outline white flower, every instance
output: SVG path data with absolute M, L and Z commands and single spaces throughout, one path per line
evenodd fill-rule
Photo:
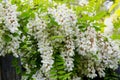
M 110 9 L 111 5 L 112 7 L 113 2 L 109 0 L 106 0 L 103 5 L 104 5 L 107 10 Z
M 12 51 L 13 55 L 13 56 L 17 57 L 16 58 L 20 56 L 18 56 L 19 54 L 19 49 L 18 51 L 20 42 L 19 40 L 21 39 L 17 36 L 18 37 L 12 37 L 14 36 L 10 35 L 11 39 L 12 39 L 7 45 L 4 50 L 4 54 L 11 53 Z
M 112 26 L 113 25 L 112 21 L 112 17 L 108 17 L 110 18 L 105 18 L 104 23 L 106 26 Z
M 7 0 L 2 0 L 6 3 L 9 1 Z
M 14 33 L 18 31 L 19 24 L 18 21 L 17 17 L 18 13 L 17 10 L 16 12 L 17 6 L 15 5 L 13 5 L 7 2 L 6 4 L 5 2 L 5 7 L 3 11 L 4 11 L 4 22 L 7 29 L 10 30 L 11 33 Z
M 96 42 L 97 41 L 96 38 L 96 33 L 94 28 L 88 27 L 86 31 L 85 32 L 78 34 L 80 35 L 76 41 L 77 41 L 76 44 L 78 47 L 77 51 L 78 51 L 79 54 L 83 55 L 87 55 L 87 53 L 96 53 L 98 49 Z
M 64 51 L 61 52 L 61 55 L 65 61 L 66 70 L 71 71 L 73 70 L 74 65 L 73 61 L 75 60 L 71 57 L 73 57 L 75 53 L 74 52 L 75 47 L 74 44 L 73 39 L 69 37 L 67 37 L 67 39 L 65 41 L 65 46 Z
M 52 8 L 48 9 L 49 14 L 53 14 L 52 15 L 55 19 L 55 20 L 59 25 L 63 26 L 63 27 L 76 25 L 77 20 L 75 12 L 68 8 L 67 8 L 65 4 L 61 5 L 58 5 L 57 8 L 53 9 L 55 8 L 51 9 Z
M 106 69 L 102 68 L 99 68 L 98 66 L 97 70 L 100 77 L 105 77 L 105 73 L 104 70 Z
M 77 3 L 81 6 L 87 5 L 89 2 L 88 0 L 79 0 L 79 3 Z
M 0 25 L 2 23 L 3 19 L 3 4 L 0 3 Z
M 49 0 L 49 2 L 52 2 L 52 0 Z
M 38 80 L 46 80 L 46 78 L 44 78 L 42 73 L 39 69 L 32 77 L 33 79 Z
M 66 70 L 71 71 L 73 70 L 74 65 L 73 61 L 75 60 L 72 58 L 74 55 L 74 50 L 75 48 L 74 43 L 74 39 L 72 39 L 73 35 L 77 32 L 74 31 L 77 20 L 77 18 L 75 14 L 75 12 L 68 8 L 67 8 L 65 4 L 61 5 L 58 5 L 57 8 L 52 8 L 51 10 L 51 8 L 48 10 L 49 14 L 50 14 L 54 17 L 56 22 L 61 26 L 62 26 L 58 31 L 57 33 L 61 33 L 59 34 L 64 35 L 65 39 L 64 40 L 65 43 L 63 51 L 61 51 L 61 55 L 65 61 Z
M 82 73 L 86 75 L 90 78 L 93 78 L 97 76 L 96 72 L 98 72 L 98 74 L 100 77 L 104 77 L 105 75 L 104 69 L 105 70 L 107 68 L 116 69 L 118 66 L 118 62 L 120 57 L 118 56 L 120 56 L 120 52 L 119 47 L 113 40 L 108 37 L 107 37 L 104 35 L 95 31 L 95 29 L 91 27 L 87 27 L 87 30 L 84 32 L 76 32 L 79 33 L 75 36 L 77 36 L 76 42 L 78 54 L 79 54 L 86 58 L 85 63 L 87 60 L 87 64 L 84 64 L 88 66 L 88 68 L 85 68 L 85 69 Z M 107 40 L 105 39 L 106 37 L 107 39 Z
M 71 80 L 81 80 L 81 78 L 79 77 L 75 77 Z
M 113 33 L 113 31 L 114 27 L 112 26 L 108 27 L 105 27 L 104 32 L 105 35 L 111 36 Z
M 113 32 L 114 27 L 112 22 L 112 18 L 110 17 L 111 18 L 106 18 L 104 22 L 104 23 L 106 26 L 104 30 L 104 34 L 107 36 L 111 36 Z
M 38 47 L 38 51 L 42 54 L 40 55 L 42 59 L 41 63 L 42 61 L 42 65 L 41 70 L 45 73 L 46 73 L 51 69 L 54 62 L 53 60 L 52 53 L 53 55 L 53 50 L 51 46 L 50 47 L 50 43 L 48 39 L 48 33 L 44 30 L 46 29 L 46 25 L 45 21 L 38 17 L 40 16 L 36 13 L 35 12 L 36 17 L 35 15 L 35 19 L 29 20 L 29 24 L 28 22 L 27 26 L 29 30 L 29 32 L 27 32 L 35 37 L 36 40 L 37 38 L 38 44 L 37 42 Z
M 91 73 L 87 75 L 87 77 L 92 78 L 92 79 L 98 76 L 96 75 L 98 74 L 92 73 L 94 74 Z

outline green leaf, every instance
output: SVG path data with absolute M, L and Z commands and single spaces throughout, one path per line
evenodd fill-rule
M 65 37 L 63 36 L 53 36 L 49 39 L 52 40 L 59 39 L 63 39 Z
M 28 32 L 28 28 L 25 26 L 24 25 L 23 29 L 26 34 Z
M 65 74 L 65 71 L 59 71 L 58 74 Z
M 13 33 L 14 38 L 15 37 L 20 35 L 17 33 Z
M 57 76 L 50 76 L 51 79 L 56 80 L 57 80 Z
M 5 42 L 9 42 L 13 39 L 8 35 L 6 34 L 2 36 L 4 37 L 3 38 Z

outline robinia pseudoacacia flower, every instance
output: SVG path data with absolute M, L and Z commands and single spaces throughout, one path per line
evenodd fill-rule
M 48 23 L 49 23 L 49 21 L 47 22 L 47 20 L 45 24 L 45 21 L 38 15 L 40 14 L 36 14 L 35 18 L 30 20 L 29 21 L 27 25 L 27 26 L 29 30 L 29 34 L 33 35 L 38 42 L 37 44 L 38 46 L 38 51 L 40 52 L 42 60 L 41 59 L 42 64 L 41 71 L 42 69 L 43 73 L 49 72 L 49 69 L 50 71 L 52 67 L 54 62 L 54 58 L 52 56 L 54 52 L 54 47 L 59 46 L 57 45 L 51 45 L 63 42 L 65 43 L 60 45 L 63 45 L 63 47 L 58 47 L 61 48 L 60 54 L 64 60 L 65 62 L 66 69 L 64 69 L 68 71 L 73 71 L 74 67 L 74 54 L 75 56 L 78 52 L 78 55 L 84 58 L 80 58 L 81 64 L 88 67 L 85 67 L 78 65 L 83 68 L 82 69 L 80 72 L 90 78 L 93 78 L 99 75 L 100 77 L 104 77 L 105 75 L 105 69 L 108 68 L 115 69 L 118 67 L 118 63 L 120 54 L 119 47 L 116 43 L 105 35 L 96 31 L 96 29 L 92 27 L 93 25 L 87 27 L 85 31 L 81 31 L 77 25 L 77 17 L 75 13 L 75 12 L 68 8 L 67 8 L 65 4 L 62 5 L 59 5 L 55 8 L 49 8 L 48 10 L 48 14 L 52 15 L 52 16 L 58 24 L 59 28 L 53 27 L 48 30 L 46 23 Z M 53 35 L 62 36 L 63 36 L 63 39 L 59 40 L 54 40 L 50 41 L 49 38 L 50 37 L 55 36 Z M 46 32 L 52 29 L 52 34 L 50 32 Z M 54 32 L 57 34 L 52 35 Z M 77 53 L 75 53 L 76 51 Z M 48 74 L 49 76 L 49 73 Z
M 41 53 L 42 61 L 41 61 L 43 64 L 41 69 L 43 72 L 47 72 L 52 68 L 53 62 L 54 64 L 53 57 L 52 58 L 53 51 L 52 46 L 50 46 L 50 42 L 47 40 L 48 36 L 47 34 L 49 34 L 44 30 L 46 29 L 46 25 L 45 21 L 40 18 L 39 17 L 37 13 L 35 19 L 29 20 L 29 24 L 28 22 L 27 26 L 29 30 L 29 33 L 35 37 L 36 40 L 37 38 L 38 44 L 37 42 L 38 47 L 38 51 Z
M 19 39 L 20 40 L 19 36 L 15 37 L 13 34 L 14 33 L 18 34 L 19 35 L 20 33 L 20 31 L 18 29 L 19 25 L 17 17 L 19 13 L 18 11 L 17 13 L 17 6 L 12 4 L 7 1 L 8 2 L 4 2 L 0 3 L 0 24 L 2 25 L 1 28 L 0 33 L 1 33 L 0 37 L 0 41 L 1 45 L 0 48 L 1 52 L 0 55 L 5 56 L 5 54 L 10 53 L 12 52 L 14 56 L 18 57 L 18 52 L 19 52 L 18 50 L 20 41 L 19 43 Z M 9 39 L 9 42 L 5 43 L 7 42 L 4 41 L 5 39 L 6 38 L 8 42 Z M 5 33 L 9 31 L 11 34 L 7 33 L 9 34 Z M 9 37 L 7 38 L 5 37 Z
M 112 23 L 113 19 L 111 16 L 110 18 L 106 18 L 104 22 L 104 23 L 106 26 L 104 30 L 104 34 L 108 36 L 111 36 L 113 33 L 114 26 L 113 25 L 113 21 Z
M 84 76 L 92 79 L 98 76 L 101 77 L 105 77 L 105 72 L 106 68 L 109 68 L 115 70 L 118 66 L 118 62 L 120 58 L 120 54 L 119 45 L 109 37 L 108 36 L 110 32 L 111 34 L 113 30 L 113 26 L 112 19 L 110 18 L 106 18 L 104 24 L 107 26 L 104 32 L 106 33 L 100 33 L 98 29 L 97 31 L 96 25 L 99 25 L 99 17 L 96 17 L 98 12 L 97 13 L 96 8 L 93 8 L 89 7 L 90 9 L 85 8 L 87 9 L 84 11 L 79 13 L 79 10 L 74 12 L 74 8 L 70 6 L 68 8 L 66 4 L 60 4 L 50 7 L 48 5 L 44 4 L 44 10 L 42 6 L 41 8 L 42 3 L 38 8 L 38 5 L 29 5 L 30 9 L 28 11 L 27 9 L 23 10 L 22 18 L 18 17 L 18 15 L 17 6 L 12 4 L 8 2 L 4 3 L 0 3 L 0 55 L 4 56 L 5 55 L 9 53 L 13 53 L 14 56 L 18 57 L 18 54 L 20 54 L 22 60 L 24 60 L 24 58 L 29 58 L 28 63 L 27 61 L 23 61 L 22 63 L 26 69 L 27 70 L 26 74 L 30 74 L 30 78 L 32 78 L 36 80 L 61 80 L 64 76 L 64 80 L 78 80 L 82 79 L 82 76 Z M 79 6 L 75 6 L 75 9 L 78 9 L 82 10 L 83 5 L 89 5 L 89 0 L 79 0 Z M 51 4 L 56 2 L 54 0 L 48 0 L 48 2 L 50 1 L 50 5 Z M 85 15 L 89 15 L 88 16 L 87 20 L 81 17 Z M 51 73 L 53 73 L 55 77 L 55 79 L 51 79 Z M 25 1 L 21 0 L 21 4 Z M 20 53 L 19 47 L 22 51 Z M 96 5 L 101 3 L 95 3 Z M 30 14 L 28 15 L 26 17 L 26 14 Z M 18 36 L 15 35 L 17 34 Z
M 18 12 L 16 11 L 17 7 L 16 5 L 12 5 L 8 2 L 7 2 L 4 7 L 3 10 L 4 15 L 3 13 L 4 17 L 4 20 L 5 26 L 9 29 L 11 33 L 14 33 L 18 31 L 19 23 L 18 22 L 17 15 L 18 17 Z
M 97 71 L 100 77 L 104 77 L 105 75 L 105 71 L 104 73 L 105 68 L 117 69 L 118 65 L 119 58 L 120 54 L 119 46 L 117 45 L 116 44 L 116 43 L 109 38 L 108 39 L 106 38 L 105 37 L 103 34 L 96 32 L 96 30 L 94 28 L 88 27 L 86 31 L 84 32 L 80 32 L 80 37 L 78 38 L 76 43 L 78 44 L 78 49 L 77 47 L 78 54 L 82 55 L 82 56 L 86 57 L 86 58 L 88 62 L 86 65 L 88 65 L 88 68 L 83 71 L 83 74 L 87 75 L 88 77 L 93 78 L 97 76 L 96 71 Z
M 64 41 L 65 43 L 65 49 L 63 49 L 62 53 L 61 51 L 61 56 L 64 58 L 66 67 L 68 67 L 65 69 L 69 71 L 73 70 L 74 65 L 73 61 L 75 60 L 72 58 L 74 55 L 74 50 L 75 48 L 74 41 L 73 37 L 75 32 L 74 29 L 76 25 L 77 21 L 77 19 L 76 15 L 74 11 L 68 8 L 67 8 L 65 4 L 57 6 L 57 8 L 50 9 L 48 10 L 49 14 L 53 14 L 52 15 L 55 19 L 56 22 L 61 26 L 62 26 L 61 29 L 64 33 L 60 32 L 60 31 L 58 32 L 63 34 L 61 35 L 64 35 L 66 37 Z

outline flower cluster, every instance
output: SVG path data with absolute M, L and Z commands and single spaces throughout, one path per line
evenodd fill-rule
M 15 37 L 12 35 L 10 35 L 11 41 L 7 43 L 6 43 L 2 37 L 0 39 L 0 45 L 1 43 L 0 48 L 0 56 L 5 56 L 6 54 L 13 53 L 13 56 L 18 57 L 19 52 L 18 48 L 19 49 L 20 40 L 19 42 L 20 39 L 19 36 Z M 1 36 L 1 35 L 0 34 L 0 36 Z
M 50 9 L 48 10 L 49 14 L 50 14 L 54 17 L 56 22 L 61 26 L 62 26 L 58 32 L 59 33 L 60 33 L 66 38 L 62 41 L 65 43 L 63 51 L 61 51 L 61 55 L 65 61 L 66 69 L 66 70 L 71 71 L 73 70 L 74 65 L 73 61 L 75 60 L 72 58 L 74 55 L 74 50 L 75 48 L 74 41 L 73 37 L 75 33 L 74 29 L 77 22 L 77 18 L 75 12 L 72 10 L 68 8 L 67 8 L 65 4 L 57 6 L 57 8 Z
M 51 7 L 48 11 L 50 15 L 51 13 L 55 19 L 56 22 L 60 25 L 64 27 L 68 26 L 72 26 L 76 24 L 77 21 L 75 12 L 68 8 L 67 8 L 65 4 L 57 6 L 57 8 L 55 9 L 51 9 Z
M 74 65 L 73 61 L 75 60 L 71 57 L 73 57 L 75 53 L 74 54 L 74 50 L 75 48 L 74 43 L 72 39 L 69 38 L 71 37 L 67 37 L 67 38 L 65 42 L 65 46 L 64 51 L 61 52 L 61 55 L 65 61 L 66 69 L 66 70 L 71 71 L 73 70 Z
M 78 50 L 78 54 L 83 55 L 87 55 L 87 53 L 96 53 L 97 51 L 97 47 L 96 40 L 97 42 L 96 37 L 96 32 L 94 28 L 88 27 L 86 31 L 84 32 L 80 32 L 80 33 L 76 41 L 76 45 L 78 45 L 77 52 Z
M 46 73 L 47 72 L 51 69 L 54 62 L 52 57 L 53 51 L 52 46 L 51 48 L 50 43 L 48 39 L 48 33 L 44 30 L 46 29 L 46 25 L 45 21 L 40 18 L 39 17 L 37 13 L 35 19 L 29 20 L 28 25 L 27 23 L 28 30 L 29 28 L 29 33 L 35 37 L 35 39 L 37 39 L 38 50 L 41 54 L 42 61 L 41 61 L 43 64 L 41 70 Z
M 4 23 L 8 30 L 10 30 L 11 33 L 14 33 L 18 31 L 19 23 L 18 22 L 17 15 L 18 17 L 18 12 L 15 10 L 17 10 L 17 6 L 16 5 L 12 5 L 8 2 L 7 2 L 4 7 L 3 12 L 4 10 L 3 14 L 4 12 Z
M 94 56 L 92 56 L 97 54 L 98 45 L 97 47 L 97 41 L 96 36 L 97 38 L 97 33 L 94 28 L 90 27 L 87 27 L 87 30 L 85 32 L 77 31 L 77 33 L 76 37 L 77 35 L 76 44 L 78 54 L 83 56 L 85 59 L 81 61 L 83 62 L 80 63 L 85 62 L 83 64 L 88 67 L 86 68 L 84 67 L 82 73 L 83 74 L 87 75 L 87 77 L 93 78 L 97 76 L 96 71 L 94 67 L 94 63 L 95 65 L 96 63 L 95 64 L 96 58 L 95 61 L 93 60 Z M 84 69 L 85 68 L 85 71 Z
M 9 53 L 14 53 L 12 54 L 16 57 L 18 57 L 19 49 L 18 51 L 19 45 L 20 42 L 18 41 L 20 40 L 19 36 L 14 36 L 13 33 L 15 33 L 19 35 L 20 33 L 20 31 L 18 29 L 19 25 L 17 17 L 18 16 L 17 7 L 16 5 L 13 5 L 7 1 L 8 2 L 4 2 L 0 3 L 0 26 L 1 24 L 0 31 L 0 45 L 1 43 L 0 48 L 0 55 L 4 56 Z M 9 31 L 11 33 L 5 33 Z
M 79 5 L 82 6 L 86 5 L 90 2 L 87 0 L 79 0 Z
M 114 1 L 106 0 L 103 5 L 104 5 L 104 7 L 108 10 L 109 10 L 113 3 L 113 2 Z
M 1 2 L 0 4 L 0 25 L 2 23 L 3 17 L 3 6 Z
M 73 14 L 74 19 L 73 23 L 71 19 L 67 19 L 69 20 L 66 19 L 72 15 L 70 15 L 68 14 L 69 10 L 65 5 L 61 5 L 54 9 L 49 9 L 49 13 L 54 17 L 56 22 L 61 26 L 62 26 L 60 31 L 57 32 L 61 32 L 62 35 L 64 35 L 65 39 L 63 40 L 65 44 L 64 47 L 63 52 L 62 50 L 61 55 L 65 61 L 66 69 L 66 70 L 71 71 L 73 70 L 74 65 L 73 61 L 75 60 L 72 57 L 75 55 L 74 50 L 76 49 L 79 55 L 87 59 L 84 61 L 88 62 L 86 64 L 84 63 L 87 67 L 82 73 L 86 75 L 87 75 L 87 77 L 93 78 L 97 76 L 96 72 L 98 72 L 98 73 L 100 77 L 104 77 L 105 75 L 105 71 L 104 73 L 105 68 L 109 68 L 116 69 L 118 64 L 119 54 L 119 48 L 112 40 L 108 39 L 107 41 L 103 39 L 107 36 L 105 36 L 100 33 L 96 32 L 95 28 L 89 27 L 83 32 L 82 33 L 76 25 L 75 27 L 77 20 L 78 19 L 74 17 L 77 15 Z M 110 49 L 106 49 L 105 47 L 106 43 L 109 44 Z M 109 24 L 109 26 L 113 26 L 113 24 Z M 72 38 L 75 36 L 76 36 L 76 39 Z M 111 43 L 112 45 L 114 44 L 114 47 L 112 46 L 111 47 Z M 100 42 L 100 40 L 103 40 L 103 42 Z M 104 57 L 107 56 L 104 60 L 103 56 Z M 99 36 L 101 36 L 100 38 L 99 40 Z M 110 51 L 112 52 L 110 53 L 109 53 Z M 106 22 L 105 24 L 107 25 Z M 112 54 L 115 53 L 114 55 Z M 91 26 L 93 26 L 92 24 Z M 117 48 L 113 48 L 115 47 Z M 112 51 L 110 50 L 114 50 Z M 64 13 L 61 13 L 62 12 Z M 64 21 L 65 20 L 67 21 Z M 69 23 L 70 22 L 72 23 Z M 75 25 L 72 25 L 73 24 Z M 118 58 L 115 58 L 116 57 Z
M 80 77 L 76 77 L 76 76 L 71 80 L 81 80 L 81 78 Z
M 9 45 L 8 43 L 5 50 L 7 51 L 4 53 L 11 53 L 12 51 L 13 55 L 13 56 L 17 57 L 15 58 L 20 57 L 18 55 L 20 54 L 19 50 L 18 50 L 20 46 L 19 43 L 20 45 L 20 40 L 19 42 L 20 38 L 19 36 L 15 37 L 14 38 L 11 34 L 11 39 L 12 39 L 9 43 Z
M 112 21 L 113 20 L 111 16 L 110 18 L 106 18 L 104 21 L 104 23 L 106 26 L 104 30 L 104 34 L 107 36 L 111 36 L 113 32 L 114 27 Z
M 65 4 L 61 5 L 58 5 L 53 8 L 49 8 L 48 11 L 43 10 L 45 12 L 43 13 L 42 13 L 42 9 L 37 10 L 37 6 L 34 11 L 30 14 L 33 14 L 35 10 L 39 12 L 35 12 L 35 16 L 30 18 L 27 17 L 28 20 L 25 20 L 25 25 L 22 26 L 25 27 L 27 26 L 28 30 L 28 33 L 27 31 L 21 35 L 19 35 L 19 25 L 17 17 L 18 16 L 17 7 L 7 2 L 3 4 L 1 2 L 0 5 L 0 55 L 4 55 L 8 53 L 13 53 L 14 56 L 18 57 L 19 51 L 19 47 L 20 48 L 22 53 L 22 48 L 24 48 L 22 54 L 20 54 L 22 59 L 21 60 L 25 57 L 23 55 L 26 55 L 25 58 L 29 58 L 29 60 L 32 58 L 31 62 L 25 63 L 26 73 L 27 74 L 33 74 L 33 75 L 32 78 L 36 80 L 47 80 L 47 79 L 51 80 L 51 77 L 50 72 L 52 73 L 53 72 L 57 79 L 61 78 L 62 74 L 65 74 L 65 78 L 66 80 L 66 76 L 71 76 L 67 79 L 69 80 L 71 77 L 71 80 L 81 80 L 82 76 L 86 76 L 90 78 L 94 78 L 97 76 L 104 77 L 105 75 L 105 69 L 107 68 L 116 69 L 118 66 L 118 62 L 120 58 L 120 52 L 119 47 L 111 38 L 106 36 L 110 35 L 113 31 L 113 27 L 112 20 L 111 18 L 106 18 L 104 23 L 107 27 L 105 29 L 104 34 L 97 32 L 96 28 L 92 27 L 94 26 L 96 27 L 95 23 L 99 24 L 97 20 L 93 21 L 93 22 L 87 18 L 87 24 L 81 21 L 85 19 L 83 19 L 77 20 L 77 18 L 76 14 L 73 10 L 68 8 Z M 91 17 L 97 14 L 97 13 L 94 8 L 89 8 L 89 10 L 86 8 L 87 10 L 83 12 L 83 16 L 85 14 Z M 79 0 L 79 6 L 83 6 L 88 4 L 88 0 Z M 36 62 L 32 64 L 28 64 L 32 62 Z M 58 70 L 56 66 L 60 66 Z M 87 26 L 90 22 L 90 26 L 87 27 Z M 19 46 L 20 42 L 19 40 L 21 40 L 21 47 L 20 44 Z M 35 61 L 39 61 L 40 64 L 39 64 Z M 31 11 L 35 7 L 32 7 Z M 36 71 L 35 75 L 34 73 L 35 69 Z M 5 39 L 9 39 L 5 41 L 4 42 Z M 57 57 L 59 55 L 60 59 Z M 25 60 L 24 62 L 23 60 L 23 66 L 24 64 Z M 34 70 L 32 73 L 32 68 Z M 31 54 L 32 52 L 33 50 L 33 54 Z M 63 59 L 62 61 L 61 56 Z M 89 12 L 90 9 L 91 12 Z M 22 39 L 19 38 L 22 37 Z M 64 63 L 65 67 L 63 65 Z M 24 20 L 23 23 L 24 25 Z M 84 27 L 79 27 L 82 26 Z M 32 56 L 34 55 L 35 57 Z M 61 68 L 62 65 L 62 70 Z M 66 71 L 61 71 L 64 70 Z M 60 73 L 60 78 L 59 76 Z
M 4 50 L 4 44 L 5 46 L 4 39 L 3 41 L 2 37 L 5 32 L 6 31 L 3 31 L 0 27 L 0 45 L 1 43 L 0 48 L 0 56 L 5 54 L 2 54 L 3 48 Z M 4 4 L 0 3 L 0 26 L 2 24 L 3 20 L 3 5 Z
M 105 36 L 100 33 L 96 32 L 96 30 L 94 28 L 88 27 L 86 31 L 84 32 L 80 32 L 79 37 L 76 41 L 77 45 L 78 44 L 77 48 L 78 47 L 77 49 L 78 53 L 79 54 L 86 58 L 86 60 L 84 61 L 89 62 L 84 65 L 87 65 L 87 69 L 84 69 L 86 70 L 82 73 L 84 74 L 91 78 L 93 78 L 97 76 L 96 72 L 98 72 L 98 73 L 100 77 L 104 77 L 105 76 L 105 72 L 104 71 L 106 68 L 117 69 L 118 65 L 118 60 L 120 59 L 119 55 L 120 57 L 120 52 L 118 44 L 117 46 L 116 43 L 110 39 L 105 37 Z
M 109 38 L 108 37 L 106 41 L 104 38 L 105 37 L 99 34 L 98 37 L 98 46 L 101 47 L 97 50 L 100 51 L 97 53 L 101 55 L 98 55 L 102 57 L 99 57 L 105 65 L 104 66 L 114 69 L 116 69 L 118 66 L 118 62 L 120 54 L 119 45 L 117 45 L 115 41 L 113 41 Z
M 41 71 L 37 71 L 32 77 L 33 79 L 38 80 L 46 80 L 46 78 L 44 78 L 42 72 Z

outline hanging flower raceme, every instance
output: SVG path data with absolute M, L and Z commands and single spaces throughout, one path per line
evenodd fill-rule
M 65 43 L 63 51 L 61 51 L 61 55 L 65 61 L 66 69 L 66 70 L 71 71 L 73 70 L 74 65 L 73 61 L 75 60 L 72 58 L 74 55 L 74 50 L 75 48 L 74 41 L 73 37 L 75 33 L 74 29 L 76 25 L 77 21 L 77 19 L 76 15 L 74 11 L 68 8 L 67 8 L 65 4 L 57 6 L 57 8 L 53 8 L 48 10 L 49 14 L 50 14 L 54 17 L 56 22 L 61 26 L 63 26 L 59 29 L 61 30 L 57 32 L 62 33 L 60 34 L 64 35 L 65 39 L 64 38 L 64 43 Z
M 114 25 L 113 27 L 113 23 L 112 20 L 113 22 L 112 17 L 108 18 L 105 18 L 104 23 L 106 26 L 104 30 L 104 34 L 107 36 L 111 36 L 113 33 Z
M 87 55 L 91 53 L 95 53 L 96 54 L 98 48 L 97 47 L 96 40 L 97 42 L 96 37 L 96 32 L 94 28 L 88 27 L 86 31 L 85 32 L 81 32 L 75 36 L 77 36 L 76 45 L 79 47 L 77 48 L 78 54 L 83 55 Z
M 19 43 L 20 43 L 19 41 L 20 39 L 18 35 L 21 33 L 20 32 L 18 29 L 19 25 L 17 17 L 18 17 L 18 13 L 20 12 L 17 12 L 17 6 L 15 5 L 13 5 L 7 1 L 8 2 L 4 2 L 0 3 L 0 26 L 1 24 L 0 31 L 0 44 L 1 42 L 0 49 L 0 55 L 5 56 L 6 54 L 13 53 L 14 56 L 17 57 L 18 57 L 19 52 L 18 47 L 19 49 Z M 15 36 L 16 33 L 17 35 L 18 36 Z M 13 33 L 14 33 L 15 33 L 14 36 Z
M 73 57 L 75 53 L 74 52 L 75 47 L 74 44 L 73 39 L 69 39 L 71 38 L 69 37 L 68 36 L 65 42 L 65 46 L 64 49 L 61 53 L 61 55 L 65 61 L 66 69 L 66 70 L 71 71 L 73 70 L 74 65 L 73 61 L 75 60 L 71 57 Z
M 80 32 L 77 40 L 76 41 L 77 45 L 78 44 L 77 48 L 78 54 L 83 55 L 81 56 L 85 57 L 86 60 L 82 60 L 86 62 L 88 62 L 83 64 L 88 66 L 87 67 L 82 73 L 86 75 L 91 78 L 93 78 L 97 76 L 96 72 L 98 72 L 98 74 L 100 77 L 104 77 L 105 76 L 105 72 L 104 72 L 106 68 L 117 69 L 118 65 L 118 62 L 120 58 L 119 55 L 120 57 L 120 52 L 119 47 L 114 41 L 109 38 L 108 38 L 100 33 L 96 32 L 96 30 L 94 28 L 90 27 L 89 26 L 85 32 Z
M 120 54 L 119 45 L 116 44 L 115 41 L 114 41 L 109 38 L 108 37 L 106 41 L 105 37 L 99 34 L 98 37 L 98 44 L 99 50 L 98 48 L 99 51 L 98 52 L 99 56 L 102 56 L 98 58 L 102 60 L 101 61 L 105 64 L 103 65 L 109 68 L 116 69 L 118 67 L 118 63 L 120 56 L 119 58 Z
M 37 71 L 32 77 L 33 79 L 38 80 L 46 80 L 46 78 L 44 78 L 42 72 L 41 71 Z
M 0 28 L 0 45 L 1 43 L 0 47 L 0 56 L 4 54 L 1 53 L 2 52 L 5 44 L 3 39 L 2 38 L 2 37 L 5 32 L 6 31 L 1 30 L 1 26 Z M 4 4 L 0 3 L 0 26 L 2 24 L 3 20 L 3 5 Z
M 114 2 L 110 0 L 106 0 L 103 5 L 105 5 L 103 6 L 107 9 L 105 10 L 109 10 L 113 3 Z
M 11 33 L 14 33 L 18 31 L 19 23 L 18 22 L 17 15 L 18 17 L 18 12 L 15 10 L 17 10 L 17 6 L 15 5 L 13 5 L 8 2 L 6 3 L 5 4 L 3 9 L 4 13 L 3 11 L 4 15 L 3 13 L 4 19 L 4 23 L 7 29 L 10 30 Z
M 38 17 L 38 15 L 37 13 L 35 19 L 29 20 L 28 25 L 27 23 L 28 30 L 29 28 L 29 33 L 35 37 L 35 39 L 37 39 L 38 50 L 41 54 L 42 61 L 41 62 L 43 63 L 41 69 L 42 71 L 46 73 L 47 72 L 51 69 L 54 62 L 53 60 L 52 53 L 53 55 L 53 50 L 51 46 L 50 47 L 50 43 L 48 39 L 48 33 L 44 30 L 46 30 L 46 25 L 45 21 Z
M 29 5 L 29 9 L 27 9 L 23 8 L 23 12 L 21 16 L 19 17 L 18 17 L 17 6 L 12 4 L 8 2 L 4 3 L 0 3 L 0 56 L 2 55 L 3 56 L 9 53 L 13 53 L 13 55 L 17 57 L 21 50 L 21 58 L 23 66 L 26 70 L 26 74 L 30 74 L 30 77 L 28 76 L 24 78 L 32 78 L 36 80 L 63 80 L 61 79 L 68 80 L 79 80 L 83 78 L 84 76 L 92 79 L 98 76 L 101 77 L 105 77 L 105 72 L 106 68 L 115 69 L 117 70 L 120 53 L 119 46 L 109 37 L 106 36 L 111 34 L 113 31 L 113 26 L 112 19 L 110 18 L 105 19 L 105 20 L 104 24 L 107 26 L 103 34 L 97 31 L 98 30 L 97 26 L 101 26 L 101 22 L 99 25 L 99 18 L 95 7 L 92 7 L 91 2 L 93 3 L 92 1 L 86 0 L 78 0 L 80 5 L 76 5 L 76 7 L 71 6 L 71 5 L 68 7 L 73 7 L 76 11 L 76 12 L 66 6 L 65 4 L 61 5 L 56 5 L 55 7 L 51 8 L 48 9 L 49 5 L 48 3 L 42 6 L 41 2 L 40 1 L 40 6 L 35 3 L 35 5 Z M 85 6 L 83 5 L 87 5 L 90 6 L 85 9 L 79 6 Z M 50 1 L 50 5 L 51 4 L 56 2 L 51 0 L 47 0 Z M 95 6 L 99 4 L 100 5 L 101 3 L 96 1 Z M 18 22 L 18 18 L 21 18 L 20 19 L 19 24 Z M 20 30 L 24 32 L 21 35 Z M 87 16 L 87 15 L 90 17 L 84 17 L 84 15 Z M 76 13 L 81 15 L 82 16 L 77 15 L 76 14 Z M 100 17 L 100 21 L 102 19 L 101 18 L 102 14 Z M 101 6 L 97 6 L 98 9 Z M 28 29 L 28 33 L 26 27 L 26 25 Z M 82 13 L 82 10 L 86 10 L 84 11 Z M 76 18 L 78 16 L 80 19 Z M 94 17 L 92 16 L 97 15 Z M 32 1 L 35 2 L 37 1 Z M 27 16 L 25 15 L 28 14 Z
M 4 4 L 0 3 L 0 25 L 2 23 L 3 19 L 3 13 L 4 15 L 3 11 L 4 7 L 3 9 L 3 5 Z
M 77 20 L 75 12 L 68 8 L 67 8 L 65 4 L 61 5 L 58 5 L 57 8 L 54 9 L 53 7 L 53 9 L 49 8 L 48 10 L 49 14 L 52 14 L 55 19 L 56 22 L 60 25 L 64 27 L 69 26 L 74 26 L 76 24 Z

